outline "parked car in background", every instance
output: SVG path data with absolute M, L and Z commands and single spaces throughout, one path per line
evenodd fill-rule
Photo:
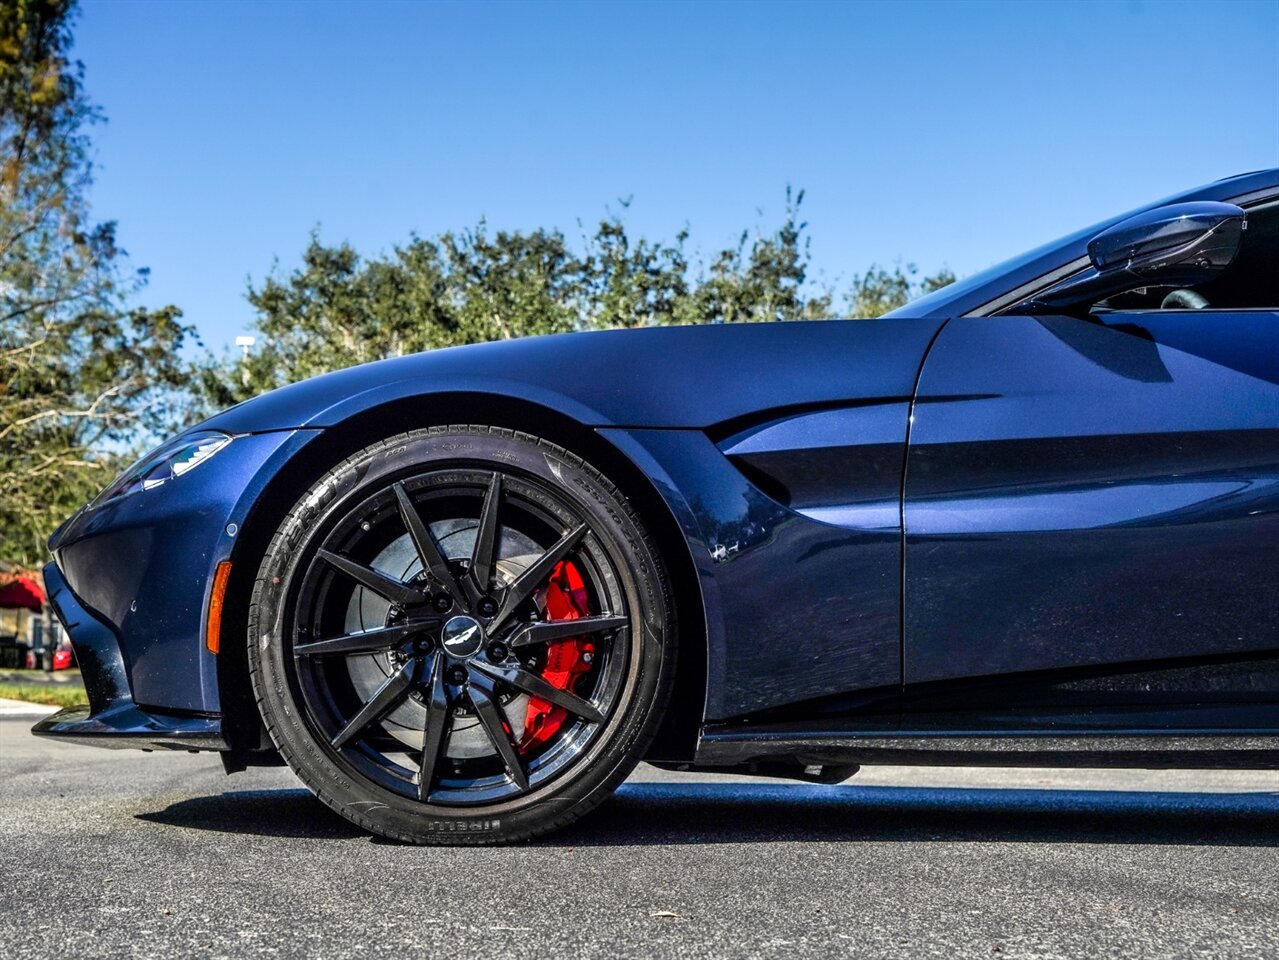
M 54 650 L 52 662 L 52 667 L 54 671 L 70 669 L 74 668 L 76 664 L 72 647 L 68 641 L 63 641 Z

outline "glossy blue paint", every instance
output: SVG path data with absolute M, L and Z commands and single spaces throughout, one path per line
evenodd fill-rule
M 816 521 L 852 529 L 897 534 L 900 529 L 900 490 L 903 450 L 910 405 L 906 400 L 867 403 L 780 418 L 742 432 L 720 443 L 720 449 L 733 461 L 766 484 L 767 492 L 791 509 Z
M 58 564 L 77 599 L 113 631 L 120 645 L 134 702 L 147 707 L 217 713 L 217 659 L 204 648 L 203 627 L 213 569 L 230 555 L 233 542 L 226 525 L 242 526 L 255 499 L 272 473 L 310 437 L 315 431 L 285 431 L 238 437 L 207 463 L 152 490 L 139 492 L 79 513 L 59 530 L 50 544 Z
M 700 429 L 788 407 L 843 404 L 852 399 L 910 399 L 919 360 L 940 323 L 934 320 L 879 320 L 749 324 L 632 329 L 530 338 L 457 347 L 366 364 L 287 386 L 229 409 L 201 425 L 234 433 L 307 426 L 330 426 L 364 410 L 408 397 L 448 393 L 471 393 L 518 399 L 558 410 L 587 426 Z
M 890 398 L 879 411 L 861 412 L 847 425 L 849 448 L 872 439 L 892 452 L 891 478 L 897 476 L 905 430 L 905 411 L 922 355 L 940 322 L 905 320 L 892 322 L 856 321 L 627 331 L 548 337 L 454 349 L 366 365 L 293 385 L 231 409 L 194 429 L 218 429 L 241 436 L 206 464 L 168 484 L 82 513 L 62 528 L 51 542 L 59 563 L 78 595 L 117 629 L 137 702 L 169 709 L 217 711 L 216 660 L 202 648 L 202 623 L 212 571 L 232 550 L 226 523 L 244 526 L 260 493 L 281 465 L 323 426 L 406 395 L 474 391 L 550 404 L 591 424 L 638 423 L 683 428 L 724 422 L 793 410 L 802 412 L 853 396 Z M 712 528 L 712 550 L 731 555 L 749 546 L 751 521 L 773 515 L 804 523 L 806 536 L 787 525 L 783 542 L 828 550 L 832 528 L 805 520 L 754 490 L 699 429 L 671 433 L 708 472 L 678 464 L 693 498 L 730 503 L 744 511 L 742 525 L 727 511 Z M 872 679 L 899 673 L 896 613 L 897 529 L 884 527 L 882 508 L 876 516 L 873 584 L 860 586 L 849 570 L 850 558 L 822 566 L 824 578 L 843 577 L 848 582 L 828 589 L 821 604 L 836 636 L 844 637 L 853 621 L 875 622 L 886 663 L 869 669 L 870 646 L 851 657 Z M 753 698 L 743 678 L 759 660 L 754 636 L 733 631 L 734 642 L 722 650 L 737 690 L 715 699 L 744 709 L 784 699 L 785 676 Z M 825 678 L 815 687 L 802 679 L 788 695 L 800 698 L 831 690 L 832 676 L 852 680 L 853 666 L 832 673 L 828 663 L 804 667 Z M 896 497 L 895 488 L 870 491 L 849 481 L 841 502 L 850 509 Z M 868 591 L 877 596 L 849 614 L 835 609 L 840 593 Z M 734 568 L 791 562 L 776 548 L 764 558 Z M 814 376 L 819 359 L 850 358 L 822 376 Z M 252 518 L 274 526 L 287 503 Z M 786 592 L 803 609 L 802 589 L 792 581 Z M 822 647 L 827 655 L 840 649 L 832 642 Z
M 940 334 L 924 365 L 915 408 L 905 492 L 906 683 L 1048 669 L 1279 650 L 1279 351 L 1279 313 L 1183 312 L 1105 314 L 1098 321 L 1061 317 L 993 317 L 952 320 Z
M 817 522 L 779 504 L 750 483 L 701 432 L 689 431 L 609 431 L 602 434 L 647 470 L 675 515 L 681 518 L 700 577 L 707 618 L 708 662 L 707 720 L 719 720 L 826 695 L 899 683 L 900 675 L 900 538 L 898 529 L 856 529 Z
M 49 563 L 44 570 L 45 585 L 56 616 L 74 634 L 76 651 L 89 702 L 88 707 L 63 711 L 45 718 L 32 729 L 36 735 L 56 737 L 93 745 L 117 747 L 226 750 L 227 745 L 221 734 L 220 719 L 213 716 L 179 716 L 165 713 L 153 714 L 140 709 L 133 700 L 121 647 L 112 628 L 82 606 L 67 585 L 56 563 Z

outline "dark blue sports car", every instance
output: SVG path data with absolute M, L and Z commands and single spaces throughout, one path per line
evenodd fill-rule
M 642 329 L 491 343 L 383 361 L 295 384 L 229 409 L 153 450 L 53 535 L 46 584 L 84 671 L 91 707 L 42 720 L 36 733 L 110 746 L 220 750 L 228 771 L 284 761 L 333 809 L 373 832 L 414 842 L 492 842 L 524 838 L 568 823 L 599 804 L 638 762 L 836 782 L 868 763 L 1279 768 L 1279 169 L 1219 181 L 1095 226 L 935 293 L 879 320 Z

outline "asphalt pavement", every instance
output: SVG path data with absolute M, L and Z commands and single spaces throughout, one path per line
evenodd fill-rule
M 574 957 L 1278 957 L 1279 949 L 1279 773 L 1136 772 L 874 768 L 837 787 L 670 774 L 643 765 L 614 798 L 584 822 L 541 841 L 509 848 L 417 848 L 375 839 L 348 825 L 300 788 L 287 769 L 257 769 L 226 778 L 216 756 L 110 751 L 38 740 L 26 732 L 33 719 L 0 717 L 0 954 L 7 958 L 146 957 L 516 957 L 534 960 Z

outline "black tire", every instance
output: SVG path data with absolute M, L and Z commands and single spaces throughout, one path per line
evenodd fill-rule
M 488 426 L 445 426 L 411 432 L 380 441 L 344 460 L 316 482 L 284 518 L 266 552 L 254 587 L 247 633 L 249 670 L 262 719 L 281 755 L 320 800 L 357 825 L 382 836 L 419 844 L 492 844 L 524 839 L 567 825 L 600 804 L 641 760 L 660 723 L 672 683 L 676 641 L 670 593 L 659 554 L 632 506 L 610 481 L 576 455 L 537 437 Z M 563 621 L 551 615 L 552 588 L 561 609 L 570 596 L 584 634 L 564 641 Z M 545 569 L 554 570 L 555 587 L 538 579 Z

